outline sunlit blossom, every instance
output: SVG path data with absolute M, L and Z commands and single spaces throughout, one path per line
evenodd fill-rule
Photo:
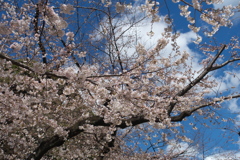
M 9 48 L 13 49 L 14 52 L 17 52 L 21 50 L 22 49 L 22 45 L 16 42 L 15 42 L 9 46 L 11 47 Z
M 69 14 L 73 14 L 72 10 L 73 11 L 74 11 L 74 7 L 71 5 L 69 4 L 65 5 L 67 4 L 62 4 L 60 8 L 62 13 Z

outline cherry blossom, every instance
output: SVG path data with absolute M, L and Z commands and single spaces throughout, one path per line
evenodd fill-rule
M 73 11 L 74 11 L 74 7 L 71 5 L 69 4 L 65 5 L 67 4 L 62 4 L 60 8 L 62 13 L 69 14 L 73 14 L 72 10 Z
M 13 49 L 15 53 L 16 52 L 17 52 L 21 50 L 22 46 L 21 44 L 14 42 L 15 43 L 11 44 L 9 48 Z

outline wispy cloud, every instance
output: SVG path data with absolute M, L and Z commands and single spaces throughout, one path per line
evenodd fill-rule
M 237 0 L 223 0 L 223 3 L 215 4 L 213 5 L 215 9 L 216 8 L 222 8 L 224 6 L 230 5 L 235 6 L 239 4 L 239 1 Z
M 177 156 L 175 157 L 182 158 L 197 158 L 201 155 L 200 154 L 197 147 L 196 146 L 192 146 L 192 145 L 186 142 L 182 142 L 178 143 L 179 142 L 172 141 L 172 143 L 171 144 L 167 146 L 166 150 L 166 154 L 168 155 L 172 155 L 173 157 Z
M 231 160 L 229 159 L 235 160 L 240 159 L 240 152 L 230 151 L 225 151 L 221 153 L 217 153 L 212 155 L 205 158 L 205 160 Z

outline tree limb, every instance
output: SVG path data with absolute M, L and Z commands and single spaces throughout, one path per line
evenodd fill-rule
M 38 74 L 34 71 L 35 70 L 26 65 L 22 63 L 16 61 L 2 54 L 0 54 L 0 58 L 3 59 L 4 59 L 11 62 L 13 64 L 29 71 Z M 68 79 L 68 78 L 64 76 L 60 76 L 50 72 L 46 72 L 39 75 L 45 75 L 54 77 L 64 79 Z
M 38 40 L 38 44 L 40 49 L 42 53 L 42 59 L 44 64 L 48 63 L 47 62 L 46 54 L 46 50 L 42 42 L 42 32 L 45 25 L 45 21 L 43 21 L 43 24 L 41 33 L 39 33 L 38 23 L 40 14 L 39 7 L 39 5 L 44 5 L 40 3 L 39 2 L 36 6 L 36 11 L 33 23 L 34 23 L 34 28 L 35 34 L 39 34 Z M 47 4 L 47 1 L 46 2 Z
M 182 96 L 186 93 L 194 86 L 198 83 L 211 71 L 212 71 L 213 65 L 219 57 L 221 53 L 222 53 L 226 46 L 227 45 L 223 45 L 223 47 L 221 49 L 216 55 L 206 68 L 205 68 L 199 76 L 191 82 L 184 88 L 179 92 L 175 95 L 178 96 Z
M 43 140 L 40 144 L 34 151 L 34 152 L 29 155 L 26 159 L 27 160 L 32 160 L 30 159 L 39 160 L 43 157 L 43 155 L 53 148 L 60 146 L 67 140 L 72 138 L 76 136 L 84 131 L 83 129 L 79 129 L 79 126 L 83 126 L 85 124 L 89 124 L 95 126 L 110 126 L 113 124 L 109 123 L 105 123 L 103 117 L 96 116 L 92 116 L 83 120 L 81 120 L 77 122 L 72 126 L 66 129 L 64 129 L 68 132 L 68 136 L 64 138 L 57 135 L 55 135 L 49 138 Z M 183 120 L 185 118 L 191 115 L 191 114 L 199 109 L 206 107 L 225 100 L 229 100 L 233 98 L 239 98 L 240 94 L 238 95 L 231 96 L 219 98 L 218 100 L 212 101 L 194 108 L 191 110 L 184 111 L 178 115 L 177 116 L 169 117 L 171 118 L 171 122 L 179 122 Z M 149 120 L 144 118 L 143 116 L 136 116 L 138 117 L 133 117 L 129 119 L 122 121 L 121 125 L 116 125 L 117 128 L 119 128 L 123 129 L 129 127 L 126 122 L 130 122 L 133 124 L 130 126 L 135 126 L 144 123 L 149 122 Z M 156 122 L 161 122 L 161 120 L 157 119 Z
M 193 87 L 197 84 L 211 71 L 212 71 L 213 65 L 219 57 L 221 53 L 222 53 L 226 46 L 227 45 L 223 45 L 219 52 L 216 55 L 213 59 L 208 65 L 197 78 L 196 78 L 186 86 L 180 91 L 177 93 L 175 97 L 179 96 L 183 96 L 185 94 Z M 173 102 L 175 103 L 170 103 L 170 109 L 169 107 L 168 114 L 170 115 L 177 102 Z
M 226 100 L 230 100 L 234 98 L 239 98 L 240 96 L 240 94 L 232 96 L 218 98 L 218 100 L 215 100 L 214 102 L 214 100 L 205 104 L 201 105 L 190 110 L 183 111 L 183 112 L 176 116 L 171 117 L 171 121 L 173 122 L 177 122 L 181 121 L 185 118 L 191 116 L 191 114 L 199 109 L 209 106 L 213 105 L 219 102 L 225 101 Z
M 212 67 L 211 71 L 222 68 L 223 67 L 232 62 L 239 61 L 240 59 L 240 58 L 234 58 L 236 59 L 229 60 L 219 65 Z
M 13 64 L 20 67 L 29 70 L 27 71 L 35 72 L 32 68 L 28 67 L 28 66 L 16 61 L 11 59 L 12 58 L 7 58 L 9 57 L 2 55 L 4 54 L 0 54 L 0 58 L 3 59 L 4 59 L 11 62 Z

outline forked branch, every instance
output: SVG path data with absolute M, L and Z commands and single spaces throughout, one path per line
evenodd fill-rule
M 199 76 L 192 81 L 180 91 L 177 93 L 175 97 L 183 96 L 184 95 L 192 88 L 202 80 L 207 74 L 213 70 L 213 66 L 216 61 L 219 57 L 226 47 L 226 45 L 223 45 L 222 47 L 216 55 L 208 65 L 202 72 Z M 169 116 L 170 115 L 176 104 L 176 102 L 172 103 L 171 102 L 168 112 Z

